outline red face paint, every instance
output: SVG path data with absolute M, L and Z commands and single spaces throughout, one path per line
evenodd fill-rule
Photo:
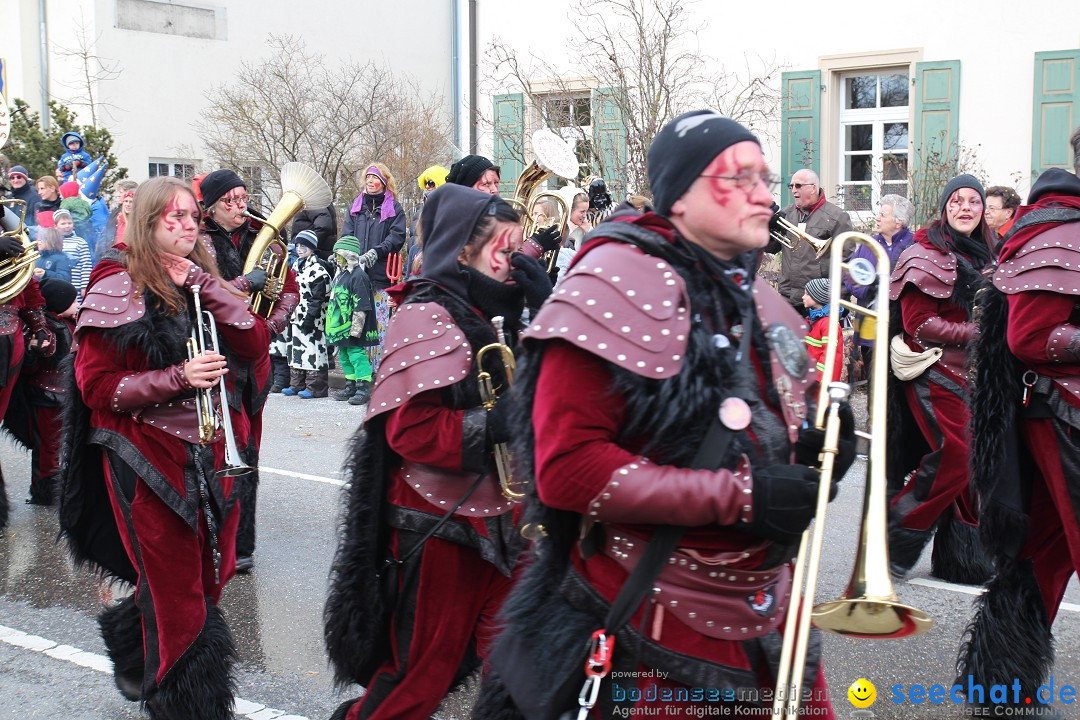
M 515 248 L 515 234 L 513 229 L 506 229 L 490 240 L 485 249 L 485 255 L 492 277 L 503 280 L 510 269 L 510 255 Z
M 170 200 L 165 209 L 165 211 L 161 217 L 161 221 L 164 229 L 170 233 L 174 233 L 179 229 L 180 225 L 178 218 L 181 208 L 178 199 L 180 194 L 176 194 Z M 180 239 L 174 239 L 173 245 L 177 245 Z

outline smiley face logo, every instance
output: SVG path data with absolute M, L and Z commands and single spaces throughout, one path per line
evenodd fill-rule
M 862 709 L 870 707 L 876 701 L 876 688 L 870 681 L 864 678 L 861 678 L 852 683 L 848 690 L 848 696 L 849 700 L 854 707 Z

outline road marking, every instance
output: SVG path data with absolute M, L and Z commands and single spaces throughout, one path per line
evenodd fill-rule
M 0 625 L 0 640 L 14 647 L 43 654 L 52 658 L 107 674 L 113 675 L 113 666 L 108 657 L 99 654 L 87 652 L 72 646 L 59 644 L 48 639 L 9 627 Z M 309 720 L 305 717 L 270 708 L 263 704 L 235 697 L 235 715 L 253 720 Z
M 259 466 L 260 473 L 267 473 L 307 480 L 334 485 L 340 487 L 345 485 L 346 481 L 338 479 L 296 472 L 263 466 Z
M 985 592 L 985 588 L 976 586 L 956 584 L 938 580 L 926 578 L 916 578 L 908 581 L 910 584 L 976 596 Z M 1066 602 L 1061 602 L 1059 608 L 1061 610 L 1076 612 L 1080 612 L 1080 605 Z

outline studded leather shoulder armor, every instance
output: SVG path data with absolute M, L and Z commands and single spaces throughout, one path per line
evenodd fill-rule
M 625 243 L 611 242 L 596 247 L 578 261 L 545 304 L 524 335 L 526 339 L 541 340 L 562 339 L 639 376 L 670 379 L 680 371 L 690 329 L 689 300 L 683 278 L 666 262 Z
M 97 327 L 106 328 L 117 327 L 140 319 L 146 312 L 145 302 L 141 293 L 136 292 L 134 282 L 125 270 L 105 276 L 87 288 L 83 302 L 77 314 L 76 331 L 84 327 Z
M 957 280 L 957 263 L 956 256 L 916 242 L 903 251 L 893 270 L 890 282 L 890 299 L 895 300 L 899 298 L 906 285 L 910 283 L 920 291 L 934 298 L 943 299 L 951 297 Z
M 994 276 L 994 285 L 1004 293 L 1011 294 L 1027 291 L 1047 291 L 1063 294 L 1080 296 L 1080 223 L 1069 223 L 1056 226 L 1036 235 L 1007 260 L 999 265 Z

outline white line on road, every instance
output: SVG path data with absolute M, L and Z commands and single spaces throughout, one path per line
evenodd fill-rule
M 926 578 L 916 578 L 908 581 L 911 584 L 937 589 L 971 595 L 980 595 L 985 591 L 984 587 L 957 584 Z M 1059 607 L 1063 610 L 1074 612 L 1080 612 L 1080 605 L 1066 602 L 1062 602 Z
M 337 479 L 314 475 L 261 466 L 259 468 L 260 473 L 267 473 L 307 480 L 328 484 L 335 485 L 340 487 L 345 485 L 347 481 Z
M 112 663 L 108 658 L 99 654 L 87 652 L 68 645 L 61 645 L 53 641 L 12 628 L 0 624 L 0 640 L 17 648 L 44 654 L 55 659 L 111 675 L 113 671 Z M 235 714 L 250 720 L 309 720 L 304 716 L 290 714 L 268 707 L 263 704 L 235 697 Z

